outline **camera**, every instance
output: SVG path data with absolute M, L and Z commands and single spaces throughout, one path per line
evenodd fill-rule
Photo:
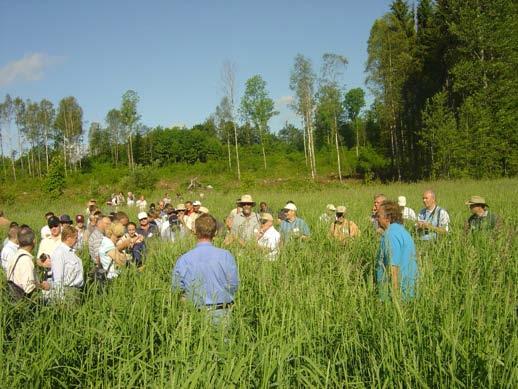
M 178 216 L 176 212 L 173 212 L 169 217 L 169 222 L 170 228 L 175 229 L 176 229 L 179 227 L 180 223 Z

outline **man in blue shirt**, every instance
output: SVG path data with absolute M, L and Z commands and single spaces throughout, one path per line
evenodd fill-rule
M 290 238 L 297 238 L 303 240 L 308 239 L 310 235 L 310 230 L 308 226 L 304 220 L 297 217 L 297 207 L 292 203 L 288 203 L 284 208 L 286 217 L 281 223 L 280 228 L 280 232 L 282 236 L 285 241 Z
M 173 289 L 180 291 L 186 299 L 190 300 L 199 309 L 205 308 L 212 312 L 214 322 L 219 322 L 223 316 L 227 315 L 234 301 L 234 297 L 239 285 L 239 277 L 235 259 L 229 251 L 214 247 L 212 242 L 217 230 L 217 223 L 215 218 L 208 214 L 203 214 L 195 220 L 195 232 L 198 242 L 196 247 L 179 258 L 172 272 L 172 285 Z
M 414 297 L 416 281 L 418 276 L 418 268 L 416 260 L 416 254 L 415 245 L 412 238 L 403 225 L 403 221 L 401 211 L 398 204 L 392 201 L 384 201 L 381 206 L 378 212 L 378 221 L 380 226 L 384 231 L 381 238 L 376 271 L 376 277 L 382 299 L 385 298 L 390 290 L 393 297 L 400 295 L 405 299 L 410 299 Z

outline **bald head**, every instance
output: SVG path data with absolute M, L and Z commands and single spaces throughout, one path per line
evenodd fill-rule
M 429 210 L 433 210 L 435 208 L 436 204 L 436 197 L 435 192 L 429 189 L 424 192 L 422 197 L 424 206 Z

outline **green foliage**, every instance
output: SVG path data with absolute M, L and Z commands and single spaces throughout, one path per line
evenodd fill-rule
M 49 170 L 44 181 L 43 186 L 43 190 L 50 195 L 50 197 L 56 198 L 63 194 L 65 187 L 65 177 L 63 161 L 59 158 L 55 158 L 50 162 Z
M 158 180 L 158 174 L 157 176 L 156 166 L 144 166 L 138 165 L 124 177 L 120 181 L 118 186 L 124 191 L 147 190 L 154 188 L 155 184 Z

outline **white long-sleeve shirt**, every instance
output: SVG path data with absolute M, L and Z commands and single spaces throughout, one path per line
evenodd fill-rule
M 9 239 L 2 249 L 0 254 L 1 258 L 1 263 L 2 267 L 6 273 L 7 275 L 8 265 L 8 264 L 11 258 L 15 255 L 18 250 L 19 246 L 15 243 L 10 240 Z
M 53 292 L 53 296 L 60 298 L 64 298 L 64 287 L 74 287 L 78 288 L 82 287 L 84 282 L 83 273 L 83 266 L 81 260 L 70 247 L 63 243 L 61 243 L 54 251 L 51 258 L 52 264 L 52 283 L 51 288 Z

